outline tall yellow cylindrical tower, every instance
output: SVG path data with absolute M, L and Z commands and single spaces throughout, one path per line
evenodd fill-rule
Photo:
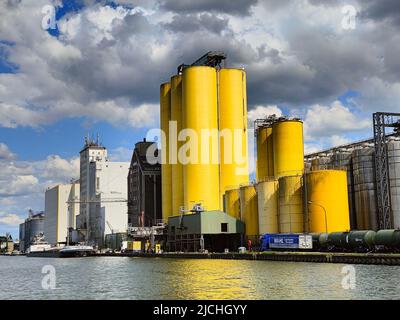
M 279 196 L 278 191 L 279 184 L 277 180 L 271 180 L 257 183 L 258 205 L 259 234 L 272 233 L 279 233 L 278 214 L 278 200 Z
M 221 199 L 226 190 L 236 188 L 249 182 L 248 165 L 247 138 L 247 115 L 246 86 L 246 78 L 245 71 L 240 69 L 221 69 L 218 73 L 219 99 L 219 119 L 220 141 L 220 185 Z
M 177 157 L 177 151 L 181 147 L 182 143 L 177 139 L 176 148 L 172 148 L 170 145 L 170 152 L 175 153 L 170 155 L 175 157 L 176 162 L 171 163 L 172 188 L 171 186 L 172 198 L 172 212 L 174 216 L 180 214 L 180 207 L 184 205 L 183 178 L 183 168 L 182 164 Z M 171 78 L 171 120 L 176 122 L 176 132 L 178 135 L 182 128 L 182 75 L 176 75 Z
M 257 131 L 257 176 L 258 182 L 274 176 L 274 170 L 273 147 L 273 142 L 272 127 L 260 127 Z
M 273 123 L 273 143 L 274 173 L 276 178 L 279 178 L 283 176 L 298 175 L 302 175 L 304 168 L 304 157 L 303 134 L 303 123 L 299 120 L 281 120 Z
M 303 175 L 297 175 L 295 176 L 284 176 L 279 179 L 279 213 L 278 217 L 279 223 L 279 233 L 300 233 L 304 232 L 304 219 L 303 179 Z
M 164 135 L 162 139 L 161 147 L 162 159 L 161 171 L 162 189 L 162 214 L 164 222 L 167 222 L 168 217 L 172 215 L 172 202 L 171 189 L 172 185 L 171 174 L 171 166 L 169 162 L 169 121 L 171 117 L 171 106 L 170 102 L 171 94 L 171 86 L 169 82 L 161 84 L 160 89 L 160 124 L 161 130 Z
M 337 232 L 348 231 L 350 228 L 350 223 L 348 199 L 347 184 L 347 172 L 340 170 L 322 170 L 318 171 L 312 171 L 307 174 L 307 191 L 309 218 L 309 230 L 314 233 L 327 232 Z
M 258 200 L 256 191 L 256 187 L 253 185 L 248 185 L 246 186 L 241 186 L 239 191 L 240 203 L 240 209 L 241 219 L 245 224 L 245 233 L 247 238 L 253 241 L 257 241 L 259 233 L 258 208 Z
M 194 66 L 183 69 L 183 88 L 183 120 L 184 128 L 188 130 L 192 137 L 187 139 L 183 145 L 181 150 L 187 150 L 187 163 L 183 165 L 184 185 L 184 204 L 186 208 L 190 209 L 197 203 L 201 203 L 207 211 L 219 210 L 221 205 L 220 196 L 219 165 L 219 146 L 218 123 L 217 98 L 217 76 L 215 68 L 204 66 Z
M 239 193 L 239 189 L 234 189 L 230 190 L 225 191 L 225 198 L 224 196 L 225 202 L 225 207 L 226 213 L 240 220 L 241 219 L 240 214 L 240 208 Z
M 256 171 L 257 180 L 261 180 L 266 177 L 268 176 L 267 154 L 267 132 L 266 128 L 258 128 L 257 133 L 256 139 L 257 157 L 256 162 L 257 160 L 257 167 L 256 165 L 257 173 Z

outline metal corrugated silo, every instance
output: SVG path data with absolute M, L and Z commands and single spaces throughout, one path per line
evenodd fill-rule
M 241 186 L 239 191 L 240 211 L 241 219 L 245 224 L 245 232 L 247 239 L 251 239 L 252 241 L 256 241 L 258 237 L 259 233 L 258 216 L 258 201 L 256 189 L 255 185 L 248 185 L 246 186 Z
M 374 145 L 366 144 L 359 148 L 355 149 L 352 154 L 354 183 L 355 206 L 357 225 L 357 230 L 366 230 L 370 229 L 374 230 L 378 230 L 378 215 L 376 203 L 376 191 L 375 184 L 376 186 L 374 159 Z
M 236 189 L 226 190 L 224 197 L 225 205 L 224 205 L 226 213 L 240 220 L 240 209 L 239 192 L 239 188 Z
M 279 212 L 278 216 L 279 222 L 279 233 L 300 233 L 304 232 L 304 199 L 303 188 L 304 184 L 302 175 L 296 175 L 292 176 L 284 176 L 279 179 Z
M 400 137 L 390 137 L 387 145 L 388 151 L 389 179 L 390 179 L 390 193 L 392 213 L 392 224 L 395 229 L 400 228 Z
M 257 184 L 258 208 L 259 234 L 272 233 L 279 233 L 278 212 L 279 184 L 277 180 L 271 180 L 269 181 L 262 181 Z
M 352 154 L 352 150 L 342 149 L 344 150 L 336 150 L 331 156 L 331 161 L 332 169 L 345 168 L 347 171 L 347 182 L 348 196 L 350 219 L 350 226 L 352 230 L 357 228 L 355 208 L 354 191 L 354 180 L 353 173 Z

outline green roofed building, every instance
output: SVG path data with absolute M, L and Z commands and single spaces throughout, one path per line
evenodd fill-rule
M 242 240 L 244 232 L 244 224 L 240 221 L 222 211 L 207 211 L 169 217 L 168 222 L 168 247 L 169 251 L 195 252 L 206 250 L 210 252 L 224 252 L 226 248 L 230 251 L 237 251 L 242 244 Z

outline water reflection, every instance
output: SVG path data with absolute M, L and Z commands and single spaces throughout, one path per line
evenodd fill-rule
M 24 257 L 0 257 L 0 299 L 217 299 L 338 299 L 400 299 L 400 267 L 390 266 L 355 265 L 356 275 L 356 289 L 346 291 L 342 286 L 343 276 L 342 272 L 343 264 L 326 264 L 291 262 L 256 261 L 176 259 L 120 258 L 113 257 L 68 259 L 29 258 Z M 55 266 L 57 279 L 57 290 L 42 290 L 41 283 L 43 275 L 41 271 L 43 266 L 49 264 Z

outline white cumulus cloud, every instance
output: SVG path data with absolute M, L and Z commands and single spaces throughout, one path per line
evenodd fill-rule
M 14 153 L 11 152 L 6 144 L 2 143 L 0 143 L 0 160 L 4 159 L 5 160 L 13 160 L 15 157 Z
M 263 106 L 259 105 L 249 111 L 248 112 L 248 121 L 252 123 L 257 119 L 263 119 L 268 116 L 276 114 L 275 115 L 278 117 L 282 116 L 282 112 L 278 107 L 273 105 L 269 106 Z
M 0 224 L 4 224 L 13 226 L 17 226 L 24 221 L 21 217 L 16 214 L 12 214 L 0 213 Z
M 341 134 L 367 129 L 371 127 L 372 121 L 368 119 L 358 116 L 351 112 L 349 108 L 345 106 L 339 101 L 335 101 L 331 105 L 327 106 L 317 104 L 312 106 L 307 110 L 304 121 L 304 130 L 306 139 L 325 137 L 337 136 Z

